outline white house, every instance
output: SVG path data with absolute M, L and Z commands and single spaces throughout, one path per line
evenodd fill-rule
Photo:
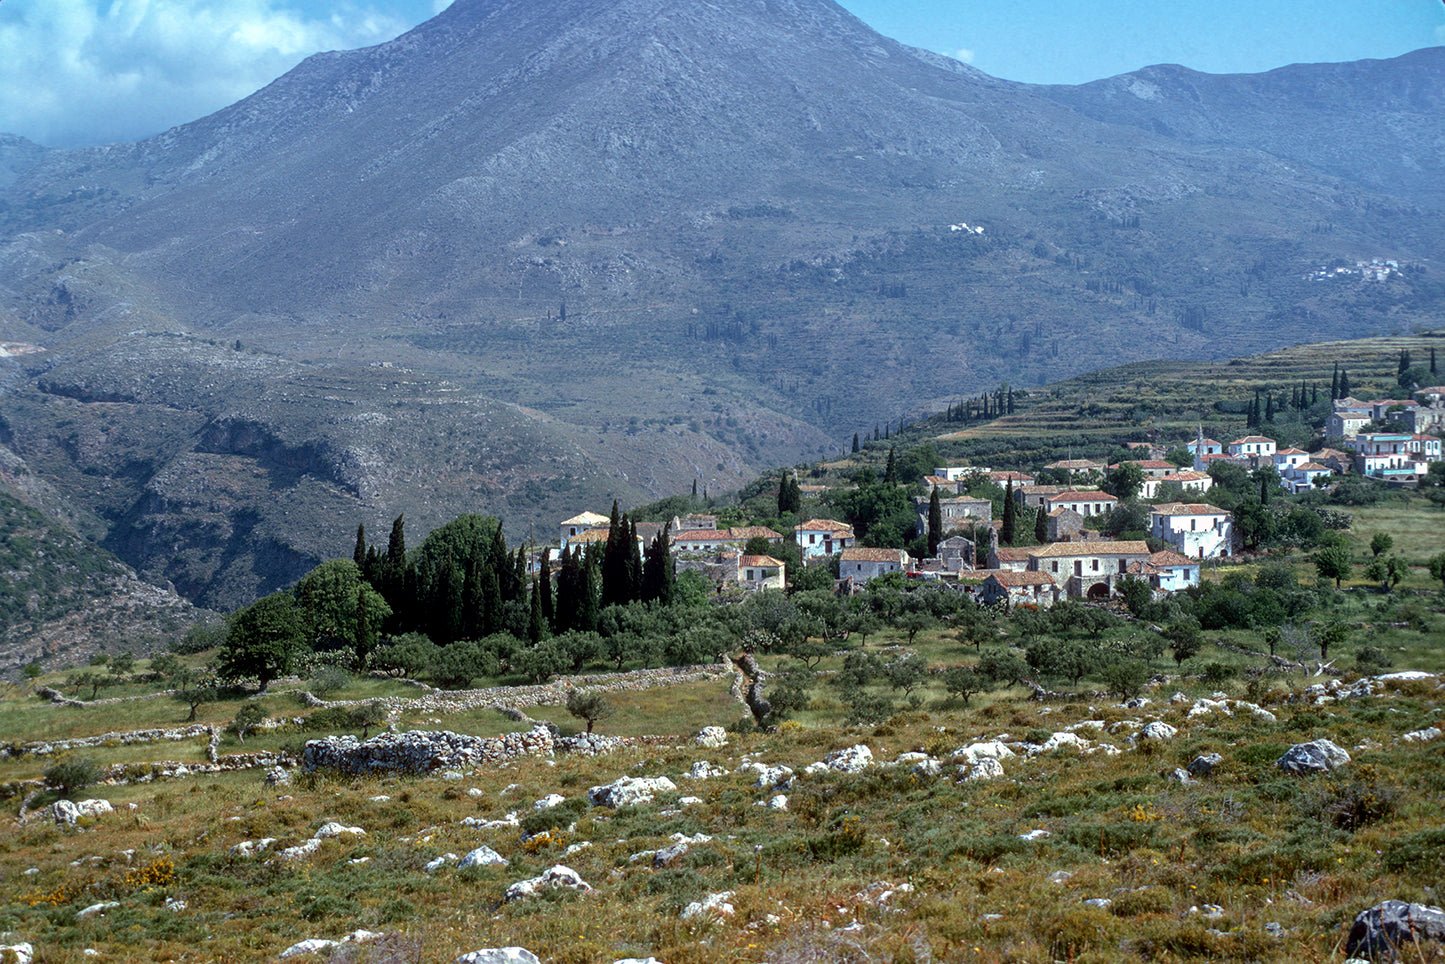
M 1162 592 L 1170 593 L 1200 585 L 1200 564 L 1198 560 L 1190 559 L 1172 550 L 1162 550 L 1150 555 L 1146 565 L 1141 566 L 1141 576 L 1147 580 L 1153 588 Z
M 845 579 L 850 579 L 856 584 L 863 584 L 885 573 L 906 571 L 910 558 L 906 550 L 860 547 L 843 548 L 840 558 L 839 577 Z
M 1215 484 L 1213 478 L 1206 473 L 1190 470 L 1185 470 L 1168 474 L 1161 477 L 1145 479 L 1141 491 L 1141 497 L 1145 499 L 1154 499 L 1167 484 L 1177 484 L 1182 492 L 1206 492 Z
M 1296 494 L 1309 491 L 1314 487 L 1316 479 L 1330 476 L 1334 471 L 1327 466 L 1313 462 L 1305 462 L 1285 469 L 1281 474 L 1281 485 L 1291 492 Z
M 830 556 L 854 545 L 855 539 L 853 530 L 848 524 L 830 519 L 810 519 L 794 527 L 796 541 L 804 559 L 817 556 Z
M 1272 464 L 1277 447 L 1275 440 L 1262 436 L 1252 435 L 1233 440 L 1228 446 L 1228 455 L 1237 460 L 1246 461 L 1252 466 L 1263 464 Z
M 1170 543 L 1185 556 L 1198 559 L 1230 556 L 1233 549 L 1233 523 L 1231 514 L 1212 505 L 1199 504 L 1170 503 L 1153 507 L 1151 511 L 1151 537 Z
M 610 526 L 610 518 L 588 511 L 584 511 L 578 515 L 564 521 L 560 525 L 559 548 L 567 548 L 573 538 L 589 530 L 601 528 L 605 529 Z
M 1044 501 L 1045 508 L 1049 511 L 1059 508 L 1067 508 L 1085 518 L 1100 515 L 1114 510 L 1118 505 L 1118 499 L 1107 493 L 1100 491 L 1083 491 L 1070 489 L 1048 497 Z
M 1282 474 L 1287 470 L 1310 460 L 1308 452 L 1293 447 L 1289 447 L 1275 451 L 1273 461 L 1275 470 Z

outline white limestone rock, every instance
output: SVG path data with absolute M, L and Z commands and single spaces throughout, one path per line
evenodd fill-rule
M 535 801 L 533 805 L 534 810 L 539 811 L 549 809 L 557 806 L 565 802 L 565 797 L 561 795 L 553 793 Z
M 713 725 L 705 727 L 695 736 L 693 742 L 695 746 L 710 749 L 717 749 L 727 745 L 728 741 L 726 731 L 722 727 Z
M 624 776 L 611 784 L 591 787 L 588 792 L 588 800 L 592 805 L 613 808 L 652 802 L 656 793 L 676 791 L 677 787 L 671 780 L 665 777 L 640 778 Z
M 1308 743 L 1295 744 L 1277 760 L 1275 765 L 1286 772 L 1298 775 L 1331 771 L 1350 762 L 1350 756 L 1346 751 L 1326 739 L 1319 739 Z
M 508 902 L 533 896 L 543 889 L 565 887 L 586 893 L 592 891 L 591 886 L 572 869 L 560 864 L 552 867 L 539 876 L 515 883 L 508 888 L 504 895 L 504 900 Z
M 457 869 L 464 869 L 474 866 L 509 866 L 510 862 L 488 846 L 480 846 L 462 857 Z
M 340 945 L 338 941 L 326 939 L 313 938 L 300 941 L 283 950 L 277 957 L 283 959 L 309 954 L 315 954 L 328 953 Z
M 823 761 L 833 770 L 846 773 L 857 773 L 873 765 L 873 755 L 871 750 L 867 745 L 859 744 L 851 747 L 834 751 L 828 754 Z
M 1162 721 L 1153 721 L 1145 726 L 1141 732 L 1143 739 L 1151 741 L 1166 742 L 1175 738 L 1178 732 L 1176 728 Z
M 463 954 L 455 959 L 455 964 L 541 964 L 540 960 L 533 952 L 521 947 L 479 949 Z
M 0 945 L 0 961 L 5 961 L 13 958 L 16 964 L 32 964 L 34 957 L 34 948 L 28 941 L 7 945 Z
M 1005 775 L 1002 765 L 997 759 L 990 757 L 985 757 L 980 759 L 969 768 L 963 777 L 964 781 L 990 780 L 1001 778 Z
M 325 824 L 314 833 L 314 839 L 321 840 L 335 838 L 343 835 L 366 836 L 367 832 L 363 829 L 358 827 L 348 827 L 334 820 Z
M 681 918 L 687 920 L 714 917 L 732 916 L 735 912 L 735 908 L 730 902 L 734 895 L 734 891 L 725 891 L 719 893 L 709 894 L 700 901 L 695 901 L 688 904 L 681 913 Z

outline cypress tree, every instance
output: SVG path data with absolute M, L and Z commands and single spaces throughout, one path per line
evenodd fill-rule
M 368 663 L 372 637 L 368 617 L 365 584 L 358 584 L 356 599 L 356 620 L 354 649 L 355 653 L 355 661 L 354 666 L 357 671 L 364 671 Z
M 480 635 L 490 635 L 501 631 L 505 628 L 503 598 L 498 569 L 489 566 L 485 573 L 482 591 L 482 606 Z
M 558 635 L 576 627 L 576 618 L 578 583 L 577 551 L 575 547 L 562 549 L 556 584 L 554 630 Z
M 890 447 L 883 480 L 884 484 L 896 484 L 897 480 L 896 453 L 896 447 Z
M 1266 395 L 1266 407 L 1264 421 L 1269 423 L 1273 423 L 1275 419 L 1275 407 L 1272 393 Z
M 628 530 L 627 545 L 627 603 L 637 600 L 640 596 L 642 581 L 643 561 L 635 522 L 628 521 L 624 515 L 624 521 Z
M 467 560 L 463 583 L 461 607 L 462 617 L 460 629 L 461 638 L 475 639 L 487 634 L 485 623 L 483 594 L 486 577 L 483 572 L 488 568 L 481 553 L 474 550 Z
M 1436 349 L 1432 346 L 1430 350 L 1430 362 L 1429 369 L 1432 375 L 1437 373 L 1436 356 Z
M 1339 398 L 1349 397 L 1351 391 L 1351 387 L 1349 377 L 1346 371 L 1341 370 L 1339 384 Z
M 936 557 L 938 553 L 938 546 L 942 536 L 943 525 L 939 490 L 935 487 L 931 492 L 929 504 L 927 524 L 927 553 L 930 558 Z
M 598 568 L 594 555 L 584 553 L 580 555 L 579 564 L 578 596 L 574 628 L 582 632 L 595 632 L 598 624 L 599 604 Z
M 550 546 L 543 548 L 536 585 L 540 591 L 540 605 L 543 618 L 549 628 L 555 628 L 555 609 L 550 564 Z
M 692 481 L 691 498 L 695 500 L 698 496 L 698 482 L 696 478 Z
M 1318 384 L 1314 383 L 1312 386 L 1311 405 L 1317 404 L 1318 400 Z
M 1338 363 L 1336 362 L 1333 369 L 1332 374 L 1331 394 L 1330 395 L 1331 401 L 1341 397 L 1339 389 L 1339 372 Z
M 1036 510 L 1035 516 L 1034 531 L 1035 541 L 1040 545 L 1044 545 L 1048 544 L 1048 514 L 1045 510 L 1045 507 L 1041 505 Z
M 1397 374 L 1402 374 L 1408 370 L 1411 366 L 1410 353 L 1408 349 L 1402 349 L 1399 357 Z
M 1014 414 L 1015 409 L 1014 400 L 1014 394 L 1010 386 L 1007 395 L 1007 405 L 1006 414 L 1010 415 Z
M 528 630 L 528 636 L 531 643 L 535 645 L 541 641 L 545 634 L 545 621 L 542 610 L 542 592 L 540 582 L 534 582 L 532 586 Z
M 1002 525 L 1000 531 L 1000 542 L 1005 545 L 1012 546 L 1015 540 L 1017 521 L 1017 508 L 1014 501 L 1012 480 L 1010 477 L 1006 486 Z
M 860 439 L 859 434 L 855 432 L 853 436 L 851 452 L 855 454 L 860 453 Z
M 393 610 L 393 621 L 397 628 L 411 628 L 414 610 L 408 591 L 406 552 L 403 513 L 396 517 L 391 528 L 386 556 L 382 564 L 381 592 Z
M 880 435 L 879 424 L 875 422 L 875 426 L 873 434 L 873 441 L 877 441 L 880 439 Z
M 657 601 L 665 606 L 671 603 L 675 575 L 673 563 L 670 554 L 670 524 L 668 522 L 649 545 L 644 563 L 641 597 L 644 601 Z
M 357 528 L 353 559 L 354 562 L 364 575 L 368 548 L 366 541 L 364 523 L 360 523 Z
M 629 601 L 627 594 L 627 568 L 628 562 L 626 546 L 627 527 L 616 500 L 613 502 L 607 539 L 603 552 L 601 567 L 601 593 L 602 605 L 623 604 Z

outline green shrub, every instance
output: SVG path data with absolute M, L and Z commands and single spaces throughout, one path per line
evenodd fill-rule
M 1437 881 L 1445 864 L 1445 827 L 1427 829 L 1403 836 L 1389 843 L 1382 854 L 1381 863 L 1385 870 L 1429 881 Z
M 90 758 L 67 757 L 55 762 L 44 771 L 43 776 L 45 785 L 57 789 L 67 795 L 91 785 L 100 779 L 101 769 L 98 763 Z

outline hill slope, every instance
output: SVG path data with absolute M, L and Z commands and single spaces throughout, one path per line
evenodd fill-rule
M 1365 67 L 1309 66 L 1244 80 L 1189 77 L 1168 88 L 1169 120 L 1113 105 L 1126 78 L 1068 91 L 1008 83 L 882 38 L 827 0 L 693 4 L 673 0 L 459 0 L 433 20 L 378 48 L 316 56 L 243 102 L 139 144 L 50 152 L 6 141 L 0 168 L 0 335 L 45 351 L 0 362 L 12 445 L 127 561 L 210 605 L 231 605 L 284 582 L 316 559 L 346 551 L 357 520 L 378 526 L 405 510 L 422 529 L 464 510 L 502 513 L 514 535 L 555 515 L 705 485 L 728 489 L 769 466 L 832 452 L 858 428 L 998 384 L 1036 385 L 1126 359 L 1230 356 L 1298 341 L 1403 329 L 1436 318 L 1445 286 L 1431 271 L 1445 244 L 1434 178 L 1405 176 L 1404 143 L 1434 144 L 1442 129 L 1434 51 Z M 1322 102 L 1357 139 L 1382 137 L 1379 158 L 1344 157 L 1320 123 Z M 1383 283 L 1314 272 L 1379 256 L 1400 264 Z M 278 439 L 284 473 L 251 464 L 269 444 L 227 448 L 238 423 L 247 439 Z

